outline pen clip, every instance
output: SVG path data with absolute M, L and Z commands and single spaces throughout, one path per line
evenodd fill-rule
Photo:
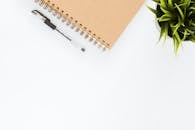
M 51 21 L 46 17 L 46 16 L 39 11 L 37 10 L 33 10 L 32 13 L 37 16 L 44 21 L 47 20 Z

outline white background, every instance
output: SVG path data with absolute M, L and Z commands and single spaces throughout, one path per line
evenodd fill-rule
M 82 53 L 73 47 L 62 37 L 45 26 L 29 12 L 38 7 L 30 0 L 2 0 L 0 10 L 0 109 L 0 130 L 195 130 L 195 124 L 195 45 L 191 43 L 184 43 L 183 47 L 180 51 L 178 57 L 173 54 L 172 40 L 168 40 L 166 44 L 157 44 L 159 32 L 155 24 L 155 19 L 153 14 L 144 6 L 130 24 L 117 43 L 111 51 L 103 53 L 90 46 L 89 43 L 83 42 L 89 48 L 86 53 Z

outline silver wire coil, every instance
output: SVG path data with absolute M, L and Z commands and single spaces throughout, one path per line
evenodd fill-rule
M 92 36 L 85 31 L 88 28 L 84 27 L 83 29 L 80 27 L 78 27 L 74 24 L 73 19 L 71 16 L 70 18 L 68 14 L 66 14 L 67 18 L 62 16 L 61 14 L 54 10 L 43 0 L 34 0 L 35 4 L 36 3 L 44 9 L 46 10 L 58 19 L 61 20 L 62 23 L 65 23 L 66 26 L 68 26 L 75 31 L 75 32 L 80 33 L 81 36 L 85 39 L 94 44 L 95 46 L 103 51 L 106 51 L 107 49 L 107 47 L 106 46 L 102 44 Z

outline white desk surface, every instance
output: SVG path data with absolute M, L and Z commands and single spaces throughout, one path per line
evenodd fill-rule
M 36 7 L 31 0 L 3 0 L 1 4 L 0 12 L 1 16 L 0 25 L 0 129 L 3 130 L 91 130 L 195 130 L 195 112 L 195 44 L 189 43 L 185 43 L 183 48 L 177 57 L 174 55 L 171 41 L 169 39 L 166 45 L 157 44 L 159 33 L 154 21 L 154 15 L 144 6 L 130 24 L 118 42 L 112 50 L 106 53 L 102 53 L 93 48 L 89 49 L 83 54 L 66 43 L 65 39 L 45 26 L 41 22 L 37 22 L 30 11 Z

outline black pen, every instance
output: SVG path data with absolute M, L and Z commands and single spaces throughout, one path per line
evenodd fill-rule
M 35 14 L 35 15 L 40 17 L 40 19 L 42 19 L 46 25 L 50 27 L 51 29 L 56 31 L 62 35 L 64 37 L 71 43 L 73 43 L 71 44 L 78 48 L 83 52 L 85 52 L 86 49 L 76 42 L 71 38 L 63 33 L 63 32 L 58 29 L 56 25 L 51 22 L 51 20 L 39 11 L 37 10 L 33 10 L 32 13 Z

